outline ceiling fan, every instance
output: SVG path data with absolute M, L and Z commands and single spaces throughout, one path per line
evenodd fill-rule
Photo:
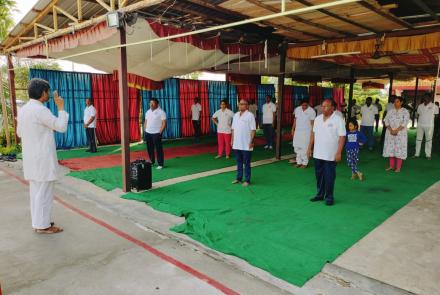
M 380 48 L 382 44 L 383 38 L 379 39 L 378 37 L 376 44 L 375 45 L 375 50 L 371 56 L 371 58 L 377 60 L 384 57 L 389 57 L 393 56 L 404 55 L 408 53 L 408 52 L 395 53 L 391 52 L 392 53 L 386 53 L 382 51 L 380 51 Z

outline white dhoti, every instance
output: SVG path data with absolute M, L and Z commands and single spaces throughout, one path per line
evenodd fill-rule
M 52 214 L 53 201 L 54 197 L 53 195 L 54 181 L 41 182 L 37 181 L 29 181 L 30 189 L 30 203 L 32 223 L 32 227 L 35 229 L 45 229 L 50 227 L 51 220 Z
M 309 143 L 310 139 L 310 131 L 301 131 L 295 130 L 293 141 L 293 145 L 296 155 L 296 160 L 298 165 L 303 165 L 307 166 L 309 161 L 307 153 Z
M 430 156 L 431 158 L 432 142 L 434 127 L 432 126 L 418 126 L 417 128 L 416 145 L 416 149 L 415 156 L 420 156 L 421 145 L 424 137 L 425 137 L 425 156 L 429 158 Z

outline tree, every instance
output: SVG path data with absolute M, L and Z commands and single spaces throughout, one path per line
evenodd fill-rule
M 11 12 L 16 10 L 15 9 L 15 0 L 0 0 L 0 42 L 4 40 L 8 34 L 9 30 L 13 27 L 14 23 Z

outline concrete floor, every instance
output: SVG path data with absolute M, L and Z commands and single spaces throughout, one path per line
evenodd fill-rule
M 63 175 L 57 183 L 56 193 L 60 200 L 54 206 L 54 221 L 66 230 L 62 234 L 50 236 L 38 235 L 32 232 L 30 225 L 28 187 L 14 177 L 22 177 L 21 164 L 17 163 L 0 163 L 0 283 L 4 294 L 187 294 L 195 295 L 200 294 L 278 294 L 379 295 L 426 294 L 440 294 L 439 228 L 440 224 L 440 185 L 435 186 L 400 211 L 345 253 L 332 264 L 327 264 L 320 273 L 301 288 L 286 283 L 236 257 L 229 256 L 209 249 L 185 236 L 168 231 L 170 227 L 184 221 L 180 218 L 155 211 L 142 203 L 120 199 L 120 191 L 106 192 L 87 182 Z M 65 206 L 75 208 L 76 212 Z M 171 264 L 169 258 L 175 259 Z

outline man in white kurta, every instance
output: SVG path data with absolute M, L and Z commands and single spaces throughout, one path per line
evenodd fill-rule
M 43 104 L 49 100 L 49 92 L 50 88 L 48 82 L 44 80 L 34 78 L 29 83 L 28 91 L 30 99 L 19 111 L 17 121 L 17 133 L 22 141 L 22 150 L 24 178 L 29 181 L 30 191 L 30 201 L 32 224 L 33 228 L 39 233 L 57 233 L 62 231 L 62 229 L 51 224 L 51 218 L 53 199 L 53 193 L 54 183 L 57 178 L 58 170 L 58 164 L 54 134 L 54 131 L 65 132 L 67 128 L 68 120 L 68 114 L 64 110 L 64 101 L 54 90 L 54 97 L 55 103 L 58 109 L 58 117 L 54 116 L 48 108 Z
M 236 179 L 231 183 L 236 184 L 242 182 L 243 176 L 243 167 L 245 180 L 242 185 L 247 187 L 250 183 L 251 175 L 251 156 L 254 146 L 254 141 L 256 130 L 255 118 L 252 113 L 248 111 L 248 102 L 242 99 L 239 105 L 239 111 L 234 116 L 232 126 L 232 137 L 231 144 L 236 156 L 237 168 L 237 174 Z
M 434 120 L 435 116 L 439 114 L 439 109 L 431 100 L 430 95 L 425 95 L 423 98 L 423 103 L 418 106 L 417 111 L 418 118 L 417 125 L 417 132 L 416 147 L 415 158 L 420 156 L 421 145 L 424 137 L 425 137 L 425 155 L 427 159 L 431 159 L 432 141 L 434 129 Z
M 303 100 L 300 105 L 294 111 L 294 121 L 292 127 L 293 140 L 293 144 L 296 155 L 296 163 L 298 168 L 303 168 L 307 167 L 308 163 L 308 158 L 307 151 L 309 143 L 312 130 L 313 122 L 316 116 L 314 109 L 310 107 L 307 100 Z

